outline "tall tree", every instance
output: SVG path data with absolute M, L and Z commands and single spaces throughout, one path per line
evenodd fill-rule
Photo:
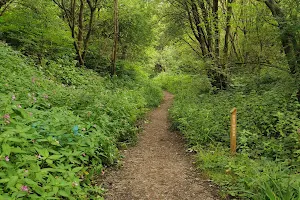
M 216 87 L 224 90 L 227 86 L 227 77 L 223 72 L 223 68 L 220 62 L 220 33 L 219 4 L 219 0 L 197 0 L 174 0 L 176 1 L 171 1 L 174 6 L 174 4 L 186 11 L 186 17 L 191 31 L 193 35 L 192 41 L 196 41 L 199 45 L 199 49 L 201 50 L 203 58 L 212 60 L 214 64 L 208 71 L 208 75 L 211 79 L 211 83 Z
M 219 62 L 220 50 L 220 39 L 219 22 L 219 16 L 218 12 L 219 8 L 219 0 L 213 0 L 213 5 L 212 12 L 214 21 L 213 19 L 213 21 L 215 33 L 215 58 L 217 62 Z
M 298 90 L 297 95 L 299 103 L 300 101 L 300 82 L 299 84 L 300 78 L 300 46 L 299 42 L 297 38 L 296 32 L 291 31 L 290 23 L 288 23 L 287 15 L 280 6 L 275 0 L 259 0 L 257 1 L 264 2 L 271 12 L 278 25 L 278 28 L 280 32 L 280 37 L 283 49 L 289 66 L 290 74 L 291 74 L 296 77 L 297 84 Z
M 53 0 L 54 3 L 59 6 L 59 7 L 63 12 L 64 17 L 66 20 L 71 31 L 72 37 L 74 40 L 74 47 L 76 51 L 78 63 L 82 67 L 84 64 L 86 55 L 88 51 L 88 47 L 90 38 L 93 30 L 94 18 L 95 13 L 97 8 L 99 8 L 99 0 Z
M 224 46 L 223 52 L 224 54 L 224 59 L 227 60 L 229 47 L 229 40 L 231 28 L 231 18 L 233 13 L 232 4 L 235 1 L 233 0 L 227 0 L 227 8 L 226 25 L 225 31 Z
M 267 7 L 268 7 L 277 23 L 278 23 L 278 27 L 280 31 L 281 37 L 281 41 L 283 49 L 287 58 L 291 74 L 295 74 L 300 71 L 300 48 L 299 41 L 297 41 L 295 33 L 294 33 L 290 30 L 289 23 L 288 23 L 286 15 L 279 5 L 275 0 L 260 0 L 258 1 L 263 1 Z
M 112 76 L 116 75 L 116 63 L 117 57 L 118 41 L 119 30 L 118 19 L 118 0 L 114 0 L 114 42 L 112 55 L 112 59 L 111 74 Z

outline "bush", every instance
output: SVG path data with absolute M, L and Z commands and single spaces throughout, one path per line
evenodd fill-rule
M 19 50 L 26 55 L 30 55 L 36 62 L 41 63 L 43 59 L 55 59 L 66 57 L 66 55 L 75 57 L 73 48 L 73 40 L 66 24 L 64 24 L 63 20 L 58 18 L 60 12 L 56 9 L 54 4 L 50 1 L 38 0 L 28 0 L 20 2 L 17 6 L 11 6 L 8 12 L 5 12 L 3 16 L 1 16 L 0 21 L 1 25 L 0 30 L 0 39 L 8 43 Z
M 146 77 L 141 81 L 130 79 L 114 78 L 101 78 L 95 73 L 89 70 L 75 68 L 72 64 L 50 62 L 46 65 L 36 68 L 31 66 L 31 61 L 24 58 L 20 53 L 14 51 L 0 43 L 0 71 L 2 79 L 0 81 L 0 176 L 0 199 L 45 199 L 49 198 L 56 199 L 66 198 L 71 199 L 102 199 L 102 190 L 93 183 L 93 176 L 102 172 L 105 166 L 113 165 L 119 157 L 117 146 L 118 142 L 133 142 L 137 132 L 136 123 L 150 107 L 158 105 L 161 98 L 161 89 L 153 85 L 150 80 Z M 147 99 L 152 94 L 151 101 Z
M 204 77 L 195 75 L 193 76 L 181 74 L 165 73 L 161 73 L 156 78 L 155 76 L 154 81 L 164 89 L 169 91 L 175 94 L 180 94 L 187 93 L 192 92 L 190 93 L 196 94 L 207 93 L 211 91 L 212 89 L 210 82 L 209 82 L 207 77 Z
M 253 78 L 243 77 L 233 83 L 233 88 L 226 91 L 213 91 L 207 87 L 208 83 L 199 81 L 193 82 L 191 77 L 181 75 L 177 76 L 165 74 L 155 79 L 168 89 L 176 94 L 175 101 L 169 112 L 173 127 L 181 131 L 188 140 L 189 145 L 199 153 L 199 167 L 209 173 L 216 182 L 229 194 L 236 197 L 246 197 L 254 199 L 287 199 L 291 194 L 296 200 L 299 196 L 299 178 L 298 174 L 300 163 L 299 156 L 300 142 L 299 138 L 300 122 L 300 105 L 296 97 L 296 90 L 294 82 L 286 76 L 272 73 Z M 238 157 L 232 158 L 224 152 L 229 152 L 230 109 L 237 106 L 238 112 Z M 233 167 L 236 172 L 226 174 L 226 170 L 232 171 Z
M 225 197 L 225 196 L 229 195 L 236 198 L 264 200 L 267 199 L 278 199 L 287 200 L 298 199 L 300 195 L 299 191 L 300 185 L 300 179 L 299 174 L 295 173 L 296 171 L 290 169 L 289 164 L 284 162 L 275 162 L 264 158 L 255 160 L 251 159 L 245 154 L 238 154 L 235 158 L 228 154 L 229 148 L 212 146 L 208 149 L 198 148 L 197 164 L 200 170 L 204 170 L 213 180 L 217 184 L 221 186 L 222 190 L 221 195 Z

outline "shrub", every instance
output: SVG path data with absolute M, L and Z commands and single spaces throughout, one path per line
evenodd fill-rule
M 102 199 L 102 189 L 93 183 L 93 176 L 102 172 L 106 166 L 114 164 L 119 157 L 117 146 L 118 142 L 133 142 L 137 132 L 136 123 L 150 107 L 158 105 L 161 98 L 161 89 L 151 83 L 147 77 L 137 80 L 129 78 L 101 78 L 94 71 L 75 68 L 72 64 L 63 62 L 59 63 L 51 62 L 38 68 L 32 67 L 31 61 L 26 59 L 19 53 L 12 50 L 3 44 L 0 44 L 0 71 L 1 75 L 0 86 L 0 199 L 61 199 L 65 198 L 72 199 Z
M 155 79 L 165 88 L 176 94 L 175 101 L 169 112 L 173 127 L 181 131 L 187 139 L 190 147 L 198 151 L 198 166 L 209 174 L 215 182 L 222 186 L 226 194 L 237 197 L 256 199 L 299 199 L 299 163 L 299 156 L 300 142 L 299 138 L 300 120 L 300 105 L 296 97 L 296 88 L 294 82 L 284 74 L 268 73 L 255 78 L 243 77 L 234 81 L 231 90 L 214 92 L 209 88 L 207 82 L 202 82 L 189 76 L 183 75 L 178 76 L 165 74 L 159 76 Z M 230 110 L 236 106 L 238 110 L 238 155 L 236 158 L 228 156 L 230 140 L 229 136 L 230 122 Z

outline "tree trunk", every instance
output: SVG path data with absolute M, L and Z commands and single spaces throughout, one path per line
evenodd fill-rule
M 117 75 L 116 74 L 116 65 L 117 55 L 118 39 L 119 30 L 118 29 L 118 0 L 114 0 L 114 43 L 112 55 L 112 61 L 111 72 L 111 76 Z
M 89 39 L 90 39 L 93 29 L 94 16 L 95 14 L 97 1 L 95 1 L 95 5 L 93 6 L 90 0 L 87 0 L 88 5 L 90 10 L 90 17 L 88 25 L 88 28 L 86 36 L 84 40 L 84 50 L 82 54 L 82 58 L 83 60 L 85 59 L 88 48 Z
M 299 103 L 300 101 L 300 88 L 299 77 L 300 69 L 299 65 L 300 59 L 300 48 L 298 43 L 297 42 L 295 33 L 290 32 L 288 22 L 287 24 L 286 16 L 283 12 L 282 10 L 277 3 L 273 0 L 265 0 L 265 3 L 272 13 L 272 14 L 276 21 L 277 21 L 279 30 L 280 30 L 281 38 L 282 45 L 286 56 L 290 71 L 290 74 L 294 75 L 298 84 L 298 90 L 297 95 Z
M 220 53 L 219 46 L 220 37 L 219 26 L 218 8 L 218 0 L 213 0 L 213 13 L 215 33 L 215 58 L 217 61 L 218 63 Z
M 198 34 L 201 40 L 201 44 L 200 44 L 204 50 L 205 54 L 204 55 L 205 57 L 208 52 L 209 52 L 208 44 L 205 33 L 203 29 L 200 24 L 201 24 L 201 21 L 199 11 L 196 3 L 195 0 L 192 0 L 191 4 L 191 8 L 194 20 L 194 23 L 196 27 Z M 207 51 L 206 49 L 207 47 Z
M 193 19 L 194 15 L 195 15 L 192 10 L 190 10 L 189 6 L 186 0 L 185 2 L 185 9 L 188 15 L 188 19 L 190 24 L 191 30 L 192 30 L 194 35 L 200 46 L 201 52 L 202 50 L 202 55 L 205 57 L 207 54 L 204 41 L 203 40 L 203 36 L 202 38 L 199 30 L 197 26 L 198 25 L 196 21 L 198 20 L 194 18 L 194 21 Z M 192 18 L 191 12 L 193 13 L 193 17 Z M 197 27 L 197 31 L 195 28 L 195 25 Z M 196 25 L 195 24 L 196 22 Z
M 280 31 L 281 35 L 281 40 L 284 51 L 289 65 L 290 71 L 291 74 L 295 74 L 300 71 L 299 70 L 299 66 L 298 62 L 300 61 L 300 53 L 299 46 L 297 42 L 295 34 L 289 31 L 289 26 L 286 20 L 286 16 L 285 15 L 277 3 L 273 0 L 266 0 L 265 3 L 272 13 L 273 17 L 274 17 L 278 24 L 278 27 Z
M 219 0 L 213 0 L 213 5 L 212 9 L 213 17 L 214 30 L 215 34 L 214 54 L 215 64 L 215 69 L 211 69 L 208 73 L 212 80 L 211 82 L 213 86 L 217 87 L 217 88 L 222 90 L 227 89 L 228 83 L 227 85 L 228 79 L 227 81 L 228 77 L 224 74 L 224 69 L 222 65 L 220 63 L 220 40 L 219 21 L 218 11 L 219 9 Z
M 206 0 L 206 4 L 203 0 L 191 0 L 187 1 L 184 1 L 182 5 L 184 6 L 187 13 L 188 18 L 191 29 L 197 41 L 202 52 L 202 56 L 214 61 L 212 68 L 207 71 L 207 75 L 211 80 L 211 84 L 219 89 L 227 89 L 227 76 L 223 73 L 223 69 L 220 64 L 219 60 L 220 52 L 220 40 L 219 21 L 218 10 L 219 4 L 218 0 L 214 0 L 211 4 L 210 0 Z M 200 24 L 204 21 L 204 27 Z M 213 17 L 210 20 L 210 14 Z M 194 51 L 196 50 L 192 48 Z
M 233 10 L 232 12 L 232 7 L 231 3 L 232 4 L 234 0 L 228 0 L 227 11 L 226 23 L 225 34 L 224 44 L 224 48 L 223 53 L 224 51 L 224 57 L 226 61 L 228 56 L 229 43 L 229 39 L 231 26 L 230 22 Z
M 209 21 L 209 17 L 207 8 L 205 6 L 204 0 L 199 0 L 199 5 L 201 9 L 203 18 L 204 20 L 207 36 L 207 46 L 208 52 L 212 52 L 212 32 L 211 27 Z
M 98 5 L 98 0 L 52 0 L 63 12 L 65 18 L 71 31 L 72 37 L 74 41 L 73 43 L 76 53 L 76 57 L 79 66 L 84 66 L 84 61 L 87 53 L 89 40 L 91 36 L 93 28 L 94 19 L 94 15 Z M 89 16 L 85 11 L 86 5 L 88 5 L 90 13 Z M 85 15 L 87 15 L 88 20 L 85 20 Z
M 83 1 L 85 0 L 80 0 L 80 7 L 78 15 L 78 27 L 77 44 L 78 48 L 77 53 L 79 64 L 81 66 L 85 65 L 84 64 L 84 61 L 82 56 L 83 48 L 83 15 L 84 7 L 84 3 Z

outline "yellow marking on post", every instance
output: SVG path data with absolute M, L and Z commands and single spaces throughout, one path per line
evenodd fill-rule
M 236 154 L 236 145 L 237 129 L 237 109 L 235 108 L 234 107 L 231 111 L 231 123 L 230 136 L 230 140 L 231 154 L 234 155 Z

